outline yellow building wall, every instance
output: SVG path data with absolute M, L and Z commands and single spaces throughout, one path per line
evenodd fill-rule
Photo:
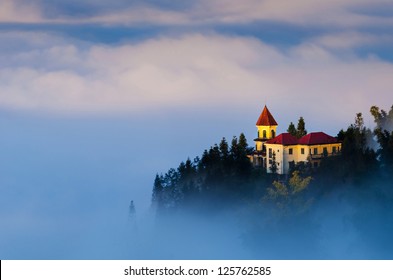
M 257 138 L 260 139 L 264 139 L 268 140 L 274 138 L 276 135 L 276 130 L 277 126 L 257 126 Z M 256 141 L 256 150 L 258 151 L 262 151 L 263 147 L 263 142 L 259 141 Z
M 334 153 L 334 146 L 335 148 L 335 153 L 339 153 L 341 150 L 341 143 L 335 143 L 331 144 L 325 144 L 319 145 L 305 146 L 308 147 L 308 154 L 315 155 L 321 155 L 324 153 L 324 149 L 325 147 L 328 154 L 329 155 Z M 316 152 L 315 154 L 315 150 L 316 148 Z
M 258 132 L 258 138 L 262 138 L 271 139 L 275 137 L 276 135 L 276 130 L 277 126 L 257 126 Z M 266 133 L 266 137 L 264 137 L 264 130 Z
M 287 174 L 290 168 L 289 164 L 293 161 L 296 163 L 302 161 L 307 162 L 311 153 L 311 156 L 316 155 L 317 156 L 316 160 L 319 161 L 323 155 L 324 148 L 328 149 L 327 150 L 328 156 L 334 155 L 333 151 L 333 147 L 336 148 L 335 152 L 338 153 L 341 151 L 341 143 L 332 143 L 334 144 L 311 145 L 291 145 L 285 146 L 278 144 L 266 144 L 267 151 L 267 172 L 270 173 L 271 159 L 269 156 L 269 149 L 272 149 L 272 152 L 275 152 L 276 156 L 276 162 L 278 165 L 278 174 Z M 314 154 L 314 148 L 317 148 L 317 152 L 318 153 Z M 304 153 L 302 155 L 302 149 L 304 149 Z

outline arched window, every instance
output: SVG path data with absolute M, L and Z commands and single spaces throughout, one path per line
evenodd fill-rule
M 276 131 L 272 130 L 271 131 L 272 138 L 275 138 L 275 132 Z
M 266 130 L 263 130 L 263 137 L 264 139 L 267 138 L 266 134 Z

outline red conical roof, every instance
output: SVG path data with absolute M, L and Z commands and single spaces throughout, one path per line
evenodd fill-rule
M 258 126 L 276 126 L 278 125 L 274 118 L 266 106 L 266 104 L 256 124 Z

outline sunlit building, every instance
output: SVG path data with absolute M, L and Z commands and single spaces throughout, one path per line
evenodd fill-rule
M 250 159 L 255 167 L 265 168 L 269 174 L 272 170 L 276 170 L 277 174 L 288 174 L 292 166 L 299 162 L 309 163 L 309 167 L 318 168 L 323 157 L 338 155 L 341 150 L 341 143 L 335 138 L 323 132 L 312 132 L 298 139 L 289 133 L 282 133 L 276 136 L 276 129 L 278 125 L 274 118 L 266 106 L 265 106 L 256 124 L 257 128 L 257 137 L 255 140 L 255 149 L 254 154 L 250 155 Z

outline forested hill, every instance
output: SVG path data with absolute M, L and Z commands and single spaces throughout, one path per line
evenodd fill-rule
M 320 168 L 312 170 L 308 164 L 301 163 L 294 166 L 290 176 L 285 177 L 267 173 L 260 168 L 253 168 L 247 156 L 254 150 L 248 144 L 244 134 L 232 138 L 229 144 L 224 137 L 218 144 L 214 144 L 200 156 L 192 160 L 188 159 L 180 164 L 177 169 L 172 168 L 166 174 L 156 175 L 152 197 L 153 204 L 159 213 L 166 213 L 191 207 L 196 207 L 202 210 L 222 209 L 229 206 L 254 203 L 265 203 L 267 198 L 275 201 L 292 194 L 297 196 L 301 195 L 317 199 L 327 193 L 339 188 L 369 188 L 373 183 L 382 182 L 393 188 L 393 105 L 388 113 L 374 106 L 369 110 L 375 121 L 375 128 L 365 128 L 362 114 L 358 113 L 355 118 L 355 122 L 337 133 L 337 137 L 342 143 L 342 151 L 339 156 L 327 157 L 322 160 Z M 288 128 L 288 132 L 293 131 L 294 126 L 292 122 Z

